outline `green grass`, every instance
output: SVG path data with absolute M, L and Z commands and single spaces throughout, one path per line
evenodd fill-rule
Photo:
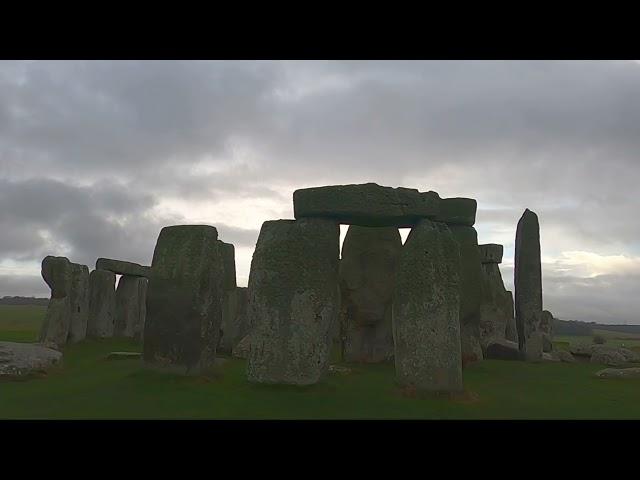
M 0 305 L 0 341 L 27 342 L 34 342 L 38 341 L 38 334 L 44 318 L 46 307 L 42 306 L 12 305 Z
M 393 365 L 355 366 L 349 374 L 331 374 L 320 384 L 304 388 L 252 385 L 245 381 L 245 361 L 229 360 L 211 377 L 183 377 L 144 369 L 139 360 L 108 361 L 104 358 L 111 351 L 139 351 L 140 347 L 130 341 L 112 339 L 103 341 L 88 341 L 66 347 L 63 367 L 41 378 L 15 382 L 0 382 L 0 418 L 159 419 L 172 418 L 291 419 L 331 418 L 362 419 L 452 418 L 457 419 L 591 419 L 640 418 L 640 381 L 596 379 L 592 374 L 603 367 L 586 363 L 569 364 L 486 361 L 468 367 L 464 372 L 466 395 L 458 399 L 434 398 L 421 399 L 405 397 L 395 385 Z M 36 336 L 43 311 L 28 310 L 34 307 L 15 307 L 24 320 L 5 318 L 10 309 L 0 309 L 0 341 L 21 337 L 32 341 Z

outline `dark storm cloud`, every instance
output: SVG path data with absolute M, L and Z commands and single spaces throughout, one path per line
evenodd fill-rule
M 640 226 L 632 199 L 640 179 L 640 64 L 629 62 L 86 62 L 0 62 L 0 259 L 34 261 L 58 248 L 66 248 L 73 260 L 91 263 L 102 255 L 149 263 L 159 228 L 169 223 L 190 223 L 191 209 L 166 209 L 177 202 L 227 209 L 231 201 L 254 198 L 273 206 L 273 211 L 289 212 L 292 190 L 303 186 L 371 181 L 439 191 L 443 196 L 470 196 L 479 200 L 478 227 L 482 232 L 512 232 L 501 241 L 512 244 L 518 217 L 527 206 L 538 213 L 542 229 L 543 255 L 556 256 L 567 250 L 593 251 L 602 255 L 640 255 Z M 260 220 L 248 218 L 252 213 L 239 211 L 211 217 L 222 239 L 253 248 Z M 595 287 L 567 277 L 562 282 L 575 288 L 575 296 L 592 300 Z M 612 287 L 604 290 L 600 305 L 611 305 L 619 300 L 613 292 L 624 279 L 613 276 Z M 555 266 L 549 264 L 546 278 L 552 279 Z M 572 297 L 562 308 L 577 304 Z

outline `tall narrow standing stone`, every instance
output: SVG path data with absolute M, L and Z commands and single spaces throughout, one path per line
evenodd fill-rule
M 85 339 L 87 331 L 89 312 L 89 268 L 85 265 L 72 263 L 70 302 L 70 326 L 68 336 L 68 341 L 73 342 L 77 342 Z
M 343 360 L 350 362 L 374 363 L 389 360 L 393 357 L 393 338 L 391 312 L 397 262 L 402 246 L 402 242 L 398 229 L 393 227 L 363 227 L 352 225 L 348 230 L 342 246 L 342 258 L 340 262 L 341 308 L 341 329 Z
M 148 280 L 144 277 L 123 275 L 120 279 L 116 291 L 116 314 L 114 332 L 114 336 L 141 339 L 146 315 L 146 296 Z
M 393 330 L 395 345 L 395 362 L 397 379 L 401 385 L 414 387 L 417 391 L 434 392 L 455 392 L 463 389 L 459 314 L 460 306 L 459 272 L 460 266 L 459 248 L 448 227 L 442 223 L 423 220 L 412 229 L 402 249 L 398 265 L 393 303 Z
M 67 257 L 60 257 L 48 256 L 43 259 L 42 264 L 41 273 L 44 280 L 51 289 L 51 295 L 40 334 L 40 342 L 58 347 L 62 346 L 66 343 L 70 327 L 71 311 L 72 267 Z
M 480 343 L 480 310 L 483 294 L 483 286 L 481 264 L 476 230 L 471 226 L 449 225 L 450 230 L 459 245 L 460 259 L 460 332 L 463 363 L 465 364 L 484 359 Z
M 249 282 L 249 303 L 248 308 L 249 322 L 252 326 L 247 373 L 248 381 L 262 383 L 277 383 L 303 385 L 317 383 L 328 367 L 333 323 L 337 321 L 340 302 L 338 279 L 339 229 L 337 222 L 325 219 L 312 219 L 268 221 L 263 223 L 252 260 Z
M 218 348 L 220 352 L 227 354 L 231 354 L 233 349 L 249 331 L 249 325 L 247 321 L 246 310 L 248 298 L 248 292 L 246 287 L 238 287 L 225 293 L 225 302 L 223 312 L 222 337 Z
M 542 298 L 541 267 L 540 247 L 539 224 L 537 215 L 527 208 L 517 224 L 515 248 L 515 268 L 514 273 L 515 295 L 515 314 L 518 333 L 519 347 L 525 359 L 532 360 L 540 360 L 542 356 L 542 342 L 536 337 L 529 348 L 529 340 L 539 329 L 543 309 Z
M 513 294 L 511 291 L 507 291 L 508 297 L 508 306 L 510 314 L 507 322 L 505 334 L 505 338 L 510 341 L 518 343 L 518 333 L 515 319 L 514 308 L 514 303 Z
M 223 262 L 217 231 L 212 225 L 180 225 L 162 228 L 154 252 L 147 294 L 147 316 L 144 329 L 144 360 L 148 365 L 166 367 L 187 374 L 198 373 L 213 366 L 215 358 L 222 316 L 223 286 Z
M 113 337 L 115 320 L 115 285 L 116 277 L 114 273 L 106 270 L 93 270 L 89 276 L 89 313 L 87 331 L 87 336 L 94 338 L 106 338 Z

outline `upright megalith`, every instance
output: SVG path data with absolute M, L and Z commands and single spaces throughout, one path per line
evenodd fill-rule
M 457 197 L 449 198 L 441 199 L 438 214 L 435 218 L 436 221 L 443 222 L 452 225 L 459 225 L 472 227 L 475 223 L 477 207 L 477 203 L 476 199 Z
M 433 218 L 439 213 L 440 198 L 436 192 L 420 192 L 416 189 L 383 187 L 374 183 L 328 186 L 300 189 L 295 191 L 293 195 L 295 219 L 310 217 L 332 218 L 341 223 L 351 224 L 374 227 L 391 226 L 400 227 L 410 227 L 416 224 L 421 218 Z
M 460 333 L 463 364 L 467 364 L 484 359 L 480 343 L 480 327 L 481 307 L 483 296 L 483 278 L 476 230 L 472 227 L 461 225 L 449 225 L 449 229 L 459 246 L 460 260 Z
M 141 265 L 131 262 L 105 258 L 98 258 L 96 262 L 96 270 L 107 270 L 120 275 L 149 277 L 150 273 L 150 267 Z
M 229 355 L 244 336 L 248 334 L 250 329 L 246 314 L 248 297 L 248 289 L 245 287 L 236 287 L 235 289 L 225 292 L 225 299 L 223 311 L 222 330 L 222 336 L 218 348 L 219 352 Z
M 71 263 L 71 279 L 70 302 L 70 322 L 68 336 L 68 342 L 77 342 L 85 339 L 87 332 L 89 313 L 89 268 L 85 265 Z
M 146 297 L 148 282 L 147 277 L 123 275 L 118 283 L 115 295 L 116 305 L 116 310 L 114 332 L 114 337 L 122 337 L 133 338 L 141 341 L 146 314 Z
M 482 291 L 483 295 L 480 312 L 480 344 L 484 353 L 488 345 L 493 342 L 506 339 L 506 333 L 510 323 L 513 319 L 513 305 L 510 291 L 506 291 L 498 264 L 502 261 L 502 245 L 492 244 L 479 245 L 483 286 Z
M 389 360 L 393 357 L 392 308 L 392 298 L 395 280 L 395 272 L 402 245 L 401 237 L 396 227 L 364 227 L 352 225 L 348 230 L 343 243 L 340 265 L 341 307 L 340 328 L 341 332 L 343 361 L 351 362 L 374 363 Z
M 553 349 L 553 335 L 554 331 L 553 326 L 554 318 L 552 313 L 544 309 L 542 312 L 540 324 L 539 329 L 542 333 L 543 337 L 543 352 L 551 352 Z
M 60 257 L 48 256 L 43 259 L 41 267 L 41 273 L 43 278 L 51 290 L 51 295 L 45 316 L 44 322 L 39 337 L 40 342 L 54 346 L 59 347 L 66 343 L 70 327 L 71 315 L 72 263 L 65 257 Z
M 168 368 L 184 374 L 198 373 L 209 368 L 214 364 L 222 317 L 223 285 L 224 267 L 216 228 L 208 225 L 179 225 L 164 227 L 160 232 L 154 252 L 147 294 L 147 313 L 144 330 L 144 360 L 147 365 Z
M 116 308 L 115 293 L 115 286 L 116 278 L 115 273 L 105 270 L 93 270 L 89 276 L 89 312 L 87 330 L 87 336 L 93 338 L 106 338 L 113 337 L 115 324 L 115 312 Z
M 459 312 L 460 308 L 460 294 L 459 281 L 460 258 L 458 245 L 446 224 L 424 220 L 412 229 L 402 249 L 398 264 L 393 302 L 393 324 L 396 376 L 400 384 L 423 392 L 455 392 L 463 389 Z
M 539 330 L 542 313 L 542 290 L 540 244 L 538 216 L 527 208 L 518 222 L 516 233 L 514 282 L 515 286 L 515 315 L 518 333 L 519 348 L 525 359 L 532 360 L 540 360 L 542 356 L 542 341 L 536 337 L 529 347 L 528 343 L 532 335 Z
M 234 291 L 237 287 L 235 257 L 235 248 L 233 244 L 223 242 L 218 240 L 222 257 L 224 270 L 224 278 L 223 287 L 226 292 Z
M 317 383 L 328 368 L 331 343 L 332 325 L 337 321 L 340 304 L 338 280 L 339 228 L 337 221 L 318 218 L 268 221 L 263 223 L 252 259 L 249 283 L 248 321 L 252 329 L 249 339 L 249 356 L 247 366 L 247 377 L 250 382 L 304 385 Z
M 511 291 L 507 291 L 508 297 L 508 311 L 510 312 L 510 316 L 508 317 L 505 334 L 506 339 L 513 342 L 518 343 L 518 333 L 515 319 L 514 310 L 514 303 L 513 294 Z

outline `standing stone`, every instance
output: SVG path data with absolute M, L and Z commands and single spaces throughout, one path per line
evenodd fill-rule
M 115 322 L 115 285 L 116 277 L 114 273 L 106 270 L 93 270 L 89 276 L 89 314 L 87 330 L 87 336 L 94 338 L 106 338 L 113 337 Z
M 71 318 L 71 301 L 72 275 L 72 265 L 66 257 L 61 257 L 47 256 L 42 260 L 41 273 L 43 278 L 47 284 L 51 289 L 51 295 L 40 334 L 39 339 L 41 343 L 52 346 L 59 347 L 65 344 L 69 333 Z
M 71 269 L 70 312 L 70 326 L 68 336 L 68 342 L 77 342 L 85 339 L 87 331 L 89 312 L 89 268 L 85 265 L 71 263 Z
M 222 326 L 222 335 L 218 349 L 222 353 L 227 354 L 231 354 L 234 348 L 250 330 L 246 313 L 248 297 L 248 291 L 246 287 L 237 287 L 233 290 L 225 293 L 226 298 L 224 304 Z
M 518 333 L 519 347 L 525 359 L 532 360 L 539 360 L 542 356 L 542 341 L 537 339 L 528 347 L 530 336 L 539 330 L 542 313 L 542 292 L 539 224 L 537 215 L 527 208 L 518 222 L 516 233 L 514 282 L 515 286 L 515 314 Z
M 508 310 L 510 313 L 507 321 L 505 334 L 505 338 L 510 341 L 518 343 L 518 335 L 516 323 L 514 313 L 514 305 L 513 294 L 511 291 L 507 291 L 508 296 L 507 300 L 508 302 Z
M 224 273 L 222 256 L 216 228 L 208 225 L 180 225 L 162 228 L 154 252 L 147 294 L 147 314 L 144 330 L 144 348 L 143 357 L 146 365 L 169 368 L 184 374 L 200 373 L 214 365 L 222 318 L 223 284 Z
M 252 260 L 249 282 L 249 295 L 248 314 L 251 327 L 249 359 L 247 365 L 248 380 L 252 382 L 304 385 L 317 383 L 328 368 L 331 343 L 332 326 L 338 319 L 340 296 L 338 281 L 339 224 L 331 219 L 313 219 L 268 221 L 263 223 Z
M 390 360 L 394 352 L 392 325 L 392 300 L 397 262 L 403 244 L 398 229 L 394 227 L 363 227 L 351 225 L 348 230 L 342 246 L 342 258 L 340 262 L 341 310 L 342 345 L 343 360 L 349 362 L 375 363 Z
M 420 192 L 416 189 L 383 187 L 374 183 L 360 184 L 327 186 L 301 189 L 294 191 L 293 198 L 295 219 L 310 217 L 332 218 L 338 222 L 343 223 L 374 227 L 392 226 L 397 227 L 410 227 L 423 218 L 433 218 L 439 213 L 440 197 L 436 192 Z
M 235 290 L 237 286 L 236 276 L 235 255 L 235 249 L 233 244 L 223 242 L 219 240 L 224 269 L 224 283 L 223 287 L 226 292 L 230 292 Z
M 481 266 L 483 286 L 482 291 L 483 295 L 481 307 L 480 326 L 480 342 L 484 353 L 490 343 L 505 339 L 509 322 L 513 319 L 513 306 L 510 292 L 505 289 L 499 266 L 502 259 L 502 245 L 489 244 L 478 246 L 482 263 Z
M 450 230 L 445 224 L 423 220 L 412 229 L 402 249 L 398 264 L 393 304 L 393 331 L 395 347 L 395 365 L 398 382 L 403 386 L 414 387 L 417 391 L 438 392 L 454 392 L 462 390 L 462 365 L 459 316 L 460 304 L 459 270 L 460 266 L 459 248 Z
M 460 258 L 460 330 L 463 365 L 484 359 L 480 343 L 480 327 L 481 307 L 483 295 L 483 278 L 476 230 L 472 227 L 457 225 L 449 225 L 450 230 L 459 246 Z
M 116 291 L 116 312 L 114 332 L 114 337 L 126 337 L 141 340 L 143 331 L 146 313 L 146 296 L 148 281 L 145 277 L 123 275 L 120 279 Z
M 543 335 L 543 352 L 551 352 L 553 349 L 553 317 L 552 313 L 544 309 L 541 316 L 540 326 L 540 330 Z

